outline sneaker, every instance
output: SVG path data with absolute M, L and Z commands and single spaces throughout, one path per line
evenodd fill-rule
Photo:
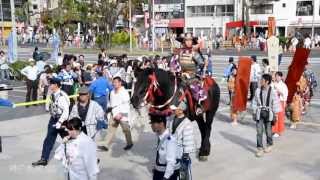
M 255 155 L 256 155 L 256 157 L 260 158 L 261 157 L 265 154 L 264 153 L 262 149 L 258 149 L 258 150 Z
M 291 124 L 290 129 L 296 129 L 296 125 L 295 124 Z
M 131 145 L 128 145 L 123 148 L 125 151 L 130 150 L 133 146 L 133 144 L 129 144 Z
M 105 151 L 105 152 L 109 151 L 109 148 L 105 146 L 98 146 L 98 149 L 101 151 Z
M 37 166 L 46 166 L 48 163 L 48 161 L 43 159 L 41 159 L 37 161 L 32 163 L 33 168 L 34 167 Z
M 239 123 L 235 121 L 230 124 L 233 126 L 237 126 L 238 124 Z
M 272 137 L 276 138 L 280 137 L 280 135 L 276 133 L 272 135 L 274 136 Z
M 266 153 L 270 153 L 272 150 L 272 146 L 268 146 L 268 147 L 264 149 L 265 154 Z

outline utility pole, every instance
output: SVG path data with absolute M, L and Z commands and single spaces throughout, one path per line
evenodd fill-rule
M 15 61 L 17 58 L 17 39 L 16 24 L 15 11 L 15 7 L 14 0 L 10 0 L 11 10 L 12 27 L 13 45 L 13 60 Z
M 313 12 L 312 25 L 311 39 L 313 42 L 314 38 L 314 27 L 315 13 L 315 0 L 313 0 Z
M 0 0 L 0 5 L 1 15 L 2 29 L 1 37 L 2 35 L 1 39 L 2 43 L 1 41 L 3 47 L 5 45 L 4 36 L 4 24 L 3 11 L 2 0 Z
M 154 0 L 152 0 L 152 52 L 156 51 L 155 50 L 155 10 L 154 5 L 154 3 L 155 5 Z
M 129 31 L 130 35 L 129 33 L 130 37 L 130 54 L 132 51 L 132 12 L 130 11 L 132 11 L 131 7 L 132 9 L 131 5 L 132 7 L 131 2 L 131 0 L 129 0 Z

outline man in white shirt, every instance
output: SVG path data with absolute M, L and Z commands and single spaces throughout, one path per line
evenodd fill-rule
M 27 89 L 26 98 L 26 102 L 30 102 L 31 98 L 31 94 L 32 96 L 32 101 L 36 101 L 37 99 L 38 81 L 37 82 L 38 75 L 40 72 L 38 68 L 35 64 L 35 60 L 34 59 L 30 59 L 27 61 L 31 64 L 28 66 L 27 66 L 21 70 L 21 74 L 27 77 L 26 81 Z M 28 107 L 27 105 L 26 107 Z
M 252 62 L 250 74 L 250 94 L 249 101 L 253 101 L 252 100 L 255 95 L 255 92 L 258 87 L 258 83 L 260 79 L 261 74 L 261 70 L 260 66 L 257 62 L 257 57 L 255 56 L 251 56 Z
M 98 147 L 99 149 L 104 151 L 108 151 L 113 138 L 119 125 L 120 125 L 122 129 L 126 139 L 127 144 L 124 148 L 124 150 L 129 150 L 131 149 L 133 145 L 131 133 L 129 120 L 130 104 L 130 97 L 128 92 L 122 85 L 122 81 L 120 77 L 114 77 L 113 80 L 113 85 L 114 89 L 111 91 L 110 96 L 110 105 L 112 116 L 112 117 L 109 122 L 109 127 L 107 136 L 105 146 L 100 146 Z
M 68 180 L 97 180 L 97 175 L 99 171 L 97 160 L 97 156 L 96 145 L 94 141 L 89 137 L 82 132 L 81 131 L 81 120 L 78 118 L 71 118 L 66 125 L 66 128 L 68 132 L 68 138 L 69 140 L 65 143 L 61 144 L 56 150 L 54 158 L 62 162 L 65 169 L 65 174 Z

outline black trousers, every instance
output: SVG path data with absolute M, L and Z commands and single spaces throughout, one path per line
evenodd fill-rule
M 258 87 L 258 82 L 250 82 L 250 94 L 249 101 L 252 101 L 255 95 L 255 93 Z
M 26 98 L 26 102 L 30 102 L 32 99 L 32 101 L 36 101 L 37 99 L 37 98 L 38 82 L 35 80 L 36 81 L 28 80 L 26 82 L 27 89 Z
M 165 172 L 161 172 L 161 171 L 154 170 L 153 179 L 154 180 L 163 180 Z M 174 172 L 168 180 L 178 180 L 179 174 L 179 170 L 175 170 Z

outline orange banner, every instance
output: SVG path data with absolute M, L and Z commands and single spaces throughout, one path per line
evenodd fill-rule
M 276 25 L 275 17 L 268 17 L 268 37 L 272 37 L 270 36 L 275 35 Z
M 291 64 L 288 69 L 288 73 L 285 82 L 288 88 L 288 94 L 287 103 L 291 103 L 295 92 L 296 92 L 297 88 L 296 84 L 299 80 L 304 71 L 305 67 L 308 62 L 307 61 L 308 58 L 310 53 L 310 49 L 302 48 L 297 48 L 296 50 L 292 61 Z
M 238 64 L 238 68 L 235 85 L 235 93 L 234 97 L 232 101 L 233 110 L 236 111 L 245 111 L 246 109 L 248 92 L 250 80 L 251 62 L 252 64 L 251 58 L 247 57 L 240 57 L 239 60 Z

